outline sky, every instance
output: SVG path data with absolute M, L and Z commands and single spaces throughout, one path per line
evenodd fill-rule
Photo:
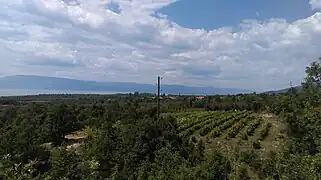
M 19 75 L 39 75 L 72 78 L 85 80 L 131 82 L 155 84 L 158 76 L 163 76 L 162 83 L 196 86 L 209 86 L 225 88 L 239 88 L 260 91 L 277 89 L 289 87 L 290 80 L 295 85 L 299 85 L 305 75 L 305 69 L 312 61 L 316 61 L 321 54 L 321 0 L 241 0 L 87 0 L 0 0 L 0 76 Z

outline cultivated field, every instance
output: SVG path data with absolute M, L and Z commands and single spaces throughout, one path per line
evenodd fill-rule
M 240 155 L 244 157 L 246 162 L 245 165 L 247 173 L 254 179 L 259 179 L 256 170 L 252 168 L 254 162 L 250 162 L 252 158 L 259 156 L 260 158 L 264 158 L 268 154 L 280 152 L 284 148 L 287 139 L 286 135 L 282 133 L 286 127 L 275 116 L 268 114 L 259 114 L 248 111 L 199 111 L 195 112 L 184 112 L 171 114 L 177 118 L 178 128 L 181 135 L 189 137 L 191 141 L 196 142 L 200 140 L 205 144 L 205 153 L 209 154 L 216 150 L 227 155 L 232 162 L 236 162 L 236 159 L 240 159 Z
M 247 111 L 199 111 L 195 112 L 186 112 L 171 114 L 177 118 L 180 133 L 181 135 L 191 137 L 191 139 L 195 139 L 202 140 L 206 146 L 206 150 L 218 149 L 227 152 L 234 148 L 250 148 L 259 150 L 260 149 L 266 151 L 270 150 L 277 151 L 282 147 L 286 136 L 281 132 L 286 127 L 278 121 L 277 117 L 267 114 L 258 114 Z

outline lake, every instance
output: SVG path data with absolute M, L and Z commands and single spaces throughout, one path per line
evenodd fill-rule
M 78 91 L 60 90 L 46 90 L 28 89 L 0 89 L 0 96 L 19 96 L 30 95 L 49 94 L 114 94 L 121 93 L 119 92 L 112 92 L 94 91 Z M 120 92 L 122 93 L 126 93 L 127 92 Z

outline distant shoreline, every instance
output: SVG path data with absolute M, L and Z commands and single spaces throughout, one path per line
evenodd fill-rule
M 0 89 L 0 97 L 17 96 L 37 95 L 52 94 L 92 94 L 103 95 L 122 94 L 127 94 L 131 92 L 117 92 L 99 91 L 82 91 L 64 90 L 52 90 L 34 89 Z

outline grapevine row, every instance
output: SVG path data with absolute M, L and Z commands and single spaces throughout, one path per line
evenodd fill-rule
M 272 126 L 271 123 L 265 123 L 262 128 L 261 130 L 260 128 L 258 140 L 260 140 L 261 141 L 265 139 L 268 134 L 271 127 Z
M 231 138 L 235 138 L 235 136 L 239 133 L 241 129 L 245 127 L 250 120 L 254 118 L 251 118 L 254 116 L 249 116 L 243 119 L 238 123 L 237 123 L 229 129 L 228 128 L 227 137 Z
M 178 131 L 183 131 L 191 127 L 193 127 L 193 126 L 202 122 L 205 120 L 207 120 L 213 117 L 214 116 L 219 115 L 223 112 L 217 112 L 217 111 L 213 113 L 209 113 L 203 116 L 197 117 L 189 120 L 191 121 L 184 124 L 178 128 Z
M 252 136 L 256 128 L 260 125 L 261 121 L 261 119 L 254 119 L 256 120 L 252 121 L 252 124 L 251 122 L 247 128 L 246 133 L 246 134 L 250 136 Z
M 217 116 L 208 120 L 191 127 L 192 128 L 187 129 L 183 134 L 187 135 L 187 136 L 192 134 L 196 131 L 209 124 L 216 121 L 218 119 L 219 119 L 223 118 L 224 120 L 224 121 L 222 120 L 223 122 L 227 120 L 227 119 L 231 118 L 235 118 L 235 117 L 237 118 L 239 116 L 245 116 L 243 115 L 250 113 L 246 111 L 235 112 L 237 113 L 233 112 L 233 114 L 227 118 L 224 118 L 224 115 L 225 117 L 228 112 L 232 112 L 230 111 L 227 112 L 223 113 L 219 116 Z M 220 125 L 222 123 L 221 121 Z
M 259 131 L 258 138 L 253 141 L 252 144 L 253 148 L 258 149 L 262 148 L 261 147 L 261 141 L 263 141 L 267 136 L 272 125 L 271 123 L 265 123 Z
M 238 116 L 238 115 L 242 115 L 244 114 L 243 110 L 242 112 L 236 113 L 224 118 L 217 120 L 219 121 L 214 121 L 210 124 L 209 124 L 201 129 L 200 131 L 200 135 L 203 136 L 204 136 L 210 132 L 211 130 L 219 125 L 220 125 L 226 121 L 231 118 L 234 118 Z
M 211 112 L 199 112 L 195 113 L 195 112 L 193 113 L 189 112 L 189 113 L 184 116 L 185 115 L 181 115 L 177 116 L 181 118 L 178 118 L 178 123 L 183 125 L 187 123 L 185 122 L 189 122 L 192 119 L 194 119 L 206 116 L 210 114 L 214 114 Z
M 221 135 L 222 131 L 223 131 L 229 128 L 234 124 L 241 119 L 245 118 L 246 117 L 251 113 L 248 112 L 246 113 L 245 113 L 239 116 L 240 117 L 235 117 L 231 119 L 228 121 L 227 121 L 223 124 L 213 129 L 213 130 L 210 135 L 211 137 L 215 138 Z
M 224 114 L 219 115 L 221 116 L 216 116 L 212 117 L 205 121 L 201 123 L 195 125 L 187 129 L 182 133 L 187 136 L 188 136 L 192 134 L 199 129 L 214 121 L 214 122 L 218 119 L 220 119 L 226 115 Z
M 225 117 L 227 118 L 222 118 L 216 121 L 211 121 L 213 122 L 205 126 L 201 129 L 200 130 L 200 134 L 201 136 L 205 136 L 207 134 L 214 128 L 219 125 L 223 123 L 229 118 L 231 117 Z

